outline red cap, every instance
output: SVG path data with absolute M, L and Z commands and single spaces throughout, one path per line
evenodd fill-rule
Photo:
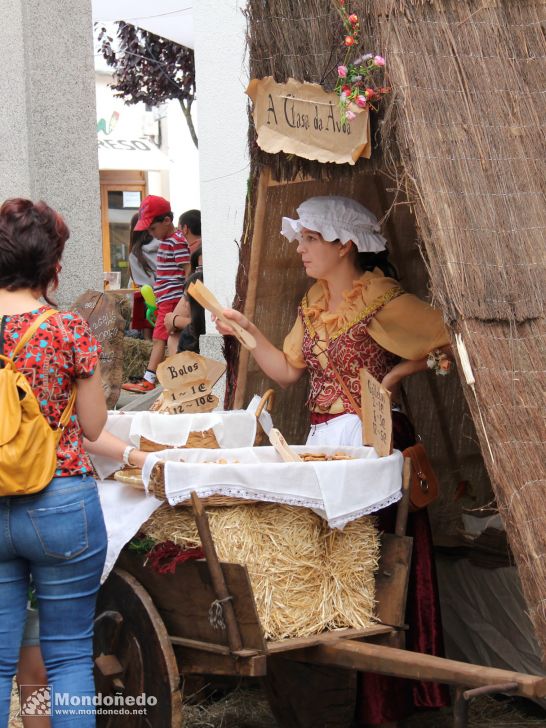
M 135 226 L 134 230 L 137 231 L 147 230 L 151 224 L 154 218 L 164 215 L 171 212 L 170 202 L 164 198 L 159 196 L 149 195 L 142 202 L 139 209 L 139 218 Z

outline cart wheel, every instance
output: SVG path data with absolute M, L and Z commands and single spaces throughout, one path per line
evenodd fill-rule
M 280 656 L 268 657 L 267 666 L 267 674 L 264 680 L 266 694 L 272 711 L 280 726 L 284 728 L 349 728 L 353 721 L 356 699 L 357 673 L 354 671 L 296 662 Z
M 100 589 L 97 602 L 94 642 L 96 691 L 103 696 L 102 708 L 120 712 L 103 715 L 97 714 L 97 728 L 148 728 L 155 725 L 164 728 L 182 728 L 182 696 L 179 688 L 180 678 L 175 656 L 164 624 L 153 604 L 151 597 L 137 580 L 124 570 L 115 569 Z M 135 698 L 143 694 L 146 704 L 130 706 L 115 696 L 131 696 Z M 122 715 L 120 707 L 124 710 L 146 711 L 146 713 Z

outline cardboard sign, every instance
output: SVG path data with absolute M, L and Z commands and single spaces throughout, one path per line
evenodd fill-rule
M 374 448 L 380 457 L 392 454 L 392 423 L 391 394 L 365 369 L 360 369 L 363 436 L 363 444 Z
M 316 161 L 355 164 L 360 156 L 370 158 L 371 152 L 369 111 L 356 108 L 357 116 L 353 121 L 341 122 L 338 96 L 334 93 L 328 93 L 319 85 L 289 79 L 286 83 L 276 83 L 272 77 L 251 80 L 246 91 L 254 103 L 253 117 L 257 135 L 257 144 L 265 151 L 271 153 L 283 152 Z
M 211 393 L 214 385 L 224 372 L 226 367 L 223 363 L 203 357 L 193 352 L 185 351 L 168 358 L 159 365 L 157 372 L 158 379 L 164 390 L 161 396 L 161 401 L 157 411 L 174 414 L 204 412 L 213 411 L 219 404 L 218 398 Z

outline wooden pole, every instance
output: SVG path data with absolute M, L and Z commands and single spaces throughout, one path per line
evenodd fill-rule
M 242 641 L 231 595 L 229 594 L 220 562 L 218 558 L 209 525 L 208 518 L 202 503 L 194 490 L 191 494 L 193 511 L 203 550 L 205 554 L 216 598 L 221 605 L 225 622 L 229 647 L 231 652 L 241 651 L 242 647 Z
M 261 252 L 265 236 L 264 225 L 267 206 L 267 194 L 270 178 L 270 170 L 268 166 L 261 170 L 257 188 L 257 194 L 256 207 L 254 216 L 247 289 L 243 314 L 252 320 L 255 311 L 258 281 L 261 259 Z M 234 399 L 234 409 L 243 409 L 247 386 L 249 359 L 249 353 L 245 348 L 240 349 L 237 377 L 237 386 Z
M 398 504 L 396 519 L 395 532 L 396 536 L 405 536 L 409 509 L 409 493 L 411 477 L 411 458 L 404 458 L 402 482 L 402 497 Z

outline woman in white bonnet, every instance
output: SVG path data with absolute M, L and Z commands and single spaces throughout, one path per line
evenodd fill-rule
M 385 238 L 381 235 L 377 218 L 366 208 L 351 198 L 326 196 L 309 198 L 297 208 L 299 219 L 282 218 L 282 234 L 291 241 L 298 240 L 297 248 L 307 275 L 316 280 L 301 302 L 295 323 L 285 339 L 282 351 L 278 349 L 242 314 L 230 309 L 225 316 L 233 319 L 255 336 L 257 345 L 252 354 L 264 373 L 283 387 L 293 384 L 308 370 L 310 378 L 310 390 L 307 404 L 311 413 L 311 430 L 307 444 L 362 445 L 361 425 L 354 406 L 360 402 L 359 370 L 364 367 L 390 391 L 396 401 L 399 384 L 404 377 L 427 368 L 427 357 L 430 352 L 450 345 L 441 313 L 411 294 L 405 293 L 394 278 L 396 273 L 388 262 Z M 220 334 L 231 334 L 229 329 L 217 324 Z M 343 381 L 345 388 L 340 384 L 336 371 Z
M 301 301 L 293 327 L 285 338 L 282 350 L 277 348 L 241 313 L 229 308 L 224 314 L 249 331 L 256 339 L 257 345 L 252 354 L 264 373 L 284 388 L 295 382 L 307 371 L 310 380 L 308 401 L 312 426 L 306 443 L 322 445 L 362 445 L 361 420 L 357 414 L 360 401 L 360 370 L 363 366 L 390 391 L 396 402 L 400 382 L 409 375 L 427 369 L 428 354 L 439 351 L 449 352 L 449 339 L 441 313 L 416 297 L 403 291 L 388 260 L 385 241 L 376 217 L 363 205 L 347 197 L 324 196 L 310 198 L 298 206 L 298 219 L 283 218 L 281 232 L 290 241 L 295 241 L 307 275 L 316 281 Z M 413 513 L 407 530 L 414 538 L 414 552 L 408 597 L 408 649 L 436 654 L 442 653 L 440 620 L 432 557 L 430 532 L 426 510 Z M 383 725 L 406 718 L 415 707 L 439 708 L 449 703 L 447 689 L 430 683 L 415 683 L 367 674 L 361 680 L 356 726 Z M 413 428 L 403 413 L 395 407 L 393 414 L 393 445 L 401 450 L 415 443 Z M 380 530 L 393 531 L 394 509 L 390 507 L 378 513 Z M 233 332 L 217 321 L 218 331 L 226 336 Z

